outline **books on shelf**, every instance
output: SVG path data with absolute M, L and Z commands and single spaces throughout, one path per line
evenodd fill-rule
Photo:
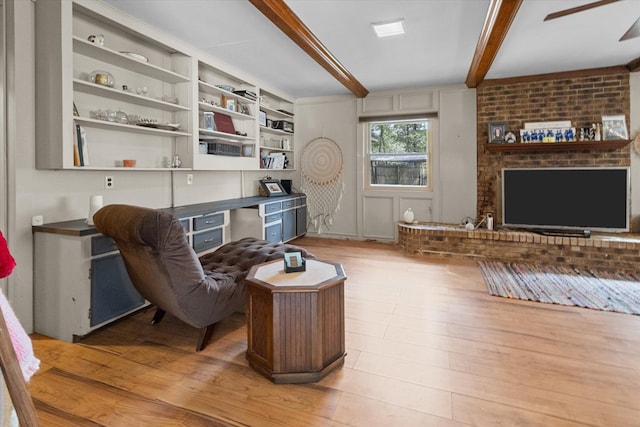
M 277 152 L 279 153 L 271 153 L 261 158 L 261 168 L 268 169 L 285 169 L 286 157 L 285 153 Z
M 79 125 L 75 125 L 74 140 L 74 166 L 89 166 L 89 158 L 87 144 L 87 138 L 85 129 Z

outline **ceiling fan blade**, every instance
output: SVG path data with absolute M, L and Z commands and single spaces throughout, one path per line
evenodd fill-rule
M 608 4 L 615 2 L 620 0 L 600 0 L 580 6 L 572 8 L 549 14 L 545 17 L 544 22 L 549 20 L 554 19 L 590 9 Z
M 631 39 L 640 36 L 640 18 L 638 18 L 634 23 L 625 33 L 619 40 L 620 41 Z

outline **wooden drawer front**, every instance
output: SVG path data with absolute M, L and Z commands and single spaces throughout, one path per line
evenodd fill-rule
M 281 220 L 282 216 L 281 213 L 277 213 L 275 214 L 269 215 L 265 217 L 265 222 L 266 224 L 274 222 Z
M 223 229 L 220 228 L 196 234 L 193 235 L 193 247 L 196 253 L 222 245 L 223 238 L 222 234 L 222 230 Z
M 194 231 L 198 231 L 222 225 L 224 224 L 224 213 L 218 213 L 216 214 L 208 215 L 196 218 L 193 219 L 193 223 Z
M 93 256 L 105 253 L 116 251 L 117 247 L 114 241 L 110 237 L 102 235 L 92 237 L 91 242 L 91 255 Z
M 185 231 L 185 232 L 189 233 L 190 232 L 189 223 L 189 219 L 181 219 L 180 222 L 182 225 Z
M 279 202 L 275 203 L 273 203 L 265 204 L 265 214 L 268 214 L 280 211 L 281 209 L 281 203 Z
M 296 206 L 302 206 L 306 205 L 306 197 L 301 197 L 296 199 Z
M 286 209 L 290 209 L 294 207 L 295 205 L 295 199 L 291 199 L 283 201 L 283 210 Z

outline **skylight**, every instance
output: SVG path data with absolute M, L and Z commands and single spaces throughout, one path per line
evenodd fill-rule
M 384 37 L 403 34 L 405 33 L 404 28 L 404 19 L 394 19 L 396 20 L 380 22 L 372 23 L 373 28 L 379 38 Z

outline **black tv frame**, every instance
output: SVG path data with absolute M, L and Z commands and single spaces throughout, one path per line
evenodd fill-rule
M 630 167 L 545 167 L 523 168 L 503 168 L 501 172 L 501 195 L 502 227 L 576 235 L 582 237 L 589 237 L 591 231 L 611 232 L 620 233 L 630 231 Z M 609 188 L 610 184 L 621 183 L 624 178 L 624 188 Z M 617 205 L 618 213 L 611 213 L 611 205 Z M 520 189 L 521 194 L 512 194 Z M 621 208 L 624 199 L 624 214 Z M 518 178 L 521 182 L 513 182 Z M 518 184 L 519 189 L 513 187 Z

